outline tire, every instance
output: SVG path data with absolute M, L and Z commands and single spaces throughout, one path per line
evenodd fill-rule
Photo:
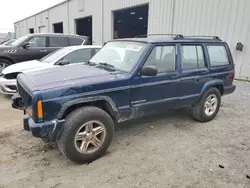
M 70 160 L 76 163 L 82 164 L 85 163 L 89 163 L 95 160 L 103 155 L 106 151 L 111 143 L 114 131 L 114 123 L 111 117 L 103 110 L 99 108 L 95 107 L 84 107 L 77 109 L 67 116 L 61 133 L 57 142 L 59 148 L 62 153 Z M 102 142 L 99 148 L 91 143 L 96 143 L 96 139 L 98 135 L 94 134 L 94 128 L 92 129 L 93 131 L 90 135 L 86 135 L 88 134 L 87 125 L 91 125 L 93 127 L 97 125 L 104 128 L 104 132 L 100 134 L 103 134 L 98 139 L 98 143 Z M 76 135 L 80 137 L 84 137 L 85 141 L 78 141 Z M 86 142 L 90 143 L 86 147 L 81 145 Z M 92 147 L 94 152 L 89 151 L 87 149 Z M 87 148 L 85 153 L 84 152 L 85 150 L 80 148 Z M 93 133 L 94 136 L 91 136 Z M 86 153 L 87 151 L 90 153 Z M 84 124 L 89 123 L 86 125 Z
M 0 72 L 5 68 L 8 66 L 12 64 L 9 60 L 5 59 L 0 59 Z
M 219 110 L 221 103 L 221 95 L 218 89 L 214 87 L 211 87 L 205 92 L 198 103 L 192 107 L 192 114 L 195 119 L 201 122 L 208 122 L 214 119 L 214 118 L 217 114 Z M 216 107 L 212 105 L 210 108 L 214 109 L 209 112 L 209 111 L 210 110 L 206 111 L 205 103 L 207 105 L 206 101 L 210 99 L 211 97 L 216 98 L 217 102 L 217 103 Z M 214 98 L 213 102 L 215 100 Z

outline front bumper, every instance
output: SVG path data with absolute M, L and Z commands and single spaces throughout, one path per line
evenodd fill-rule
M 25 113 L 23 120 L 23 122 L 24 130 L 28 131 L 32 131 L 31 132 L 34 137 L 37 137 L 43 139 L 47 141 L 54 142 L 56 141 L 61 131 L 64 121 L 65 120 L 56 120 L 39 123 L 35 123 L 34 120 L 27 115 Z
M 0 92 L 4 94 L 11 95 L 15 94 L 17 92 L 17 88 L 16 79 L 13 79 L 9 80 L 2 77 L 0 77 Z
M 24 105 L 22 101 L 22 99 L 18 93 L 12 97 L 12 107 L 16 109 L 19 109 L 24 110 L 23 124 L 24 130 L 28 131 L 32 131 L 31 132 L 34 137 L 37 137 L 47 141 L 54 142 L 57 140 L 58 136 L 59 135 L 63 124 L 65 120 L 60 120 L 54 119 L 56 120 L 47 121 L 39 123 L 34 122 L 34 120 L 27 114 L 26 113 Z

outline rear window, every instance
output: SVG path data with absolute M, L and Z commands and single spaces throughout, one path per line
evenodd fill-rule
M 79 45 L 81 45 L 83 43 L 83 39 L 79 38 L 77 38 L 71 37 L 73 38 L 69 38 L 69 40 L 70 46 Z
M 49 37 L 50 45 L 50 47 L 64 47 L 68 46 L 68 41 L 67 37 Z
M 218 66 L 229 65 L 229 63 L 228 56 L 226 51 L 225 46 L 207 46 L 211 66 Z

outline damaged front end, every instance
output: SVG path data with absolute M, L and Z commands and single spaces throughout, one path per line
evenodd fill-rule
M 12 108 L 20 110 L 24 110 L 24 105 L 23 101 L 21 97 L 18 93 L 17 93 L 13 95 L 11 99 L 12 103 L 11 101 L 12 105 Z

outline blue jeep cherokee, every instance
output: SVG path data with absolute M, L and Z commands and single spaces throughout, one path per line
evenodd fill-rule
M 189 107 L 195 119 L 202 122 L 207 122 L 213 119 L 218 113 L 221 102 L 221 96 L 232 93 L 236 88 L 233 84 L 235 75 L 233 60 L 228 45 L 217 37 L 206 38 L 196 37 L 185 37 L 181 35 L 165 38 L 139 38 L 114 40 L 109 42 L 88 62 L 84 65 L 56 67 L 34 72 L 19 74 L 18 79 L 18 94 L 12 98 L 12 107 L 24 110 L 24 129 L 32 132 L 33 136 L 42 138 L 44 141 L 57 142 L 62 153 L 69 159 L 77 163 L 91 162 L 104 154 L 111 142 L 113 135 L 115 123 L 140 117 L 170 109 L 174 109 L 182 107 Z

